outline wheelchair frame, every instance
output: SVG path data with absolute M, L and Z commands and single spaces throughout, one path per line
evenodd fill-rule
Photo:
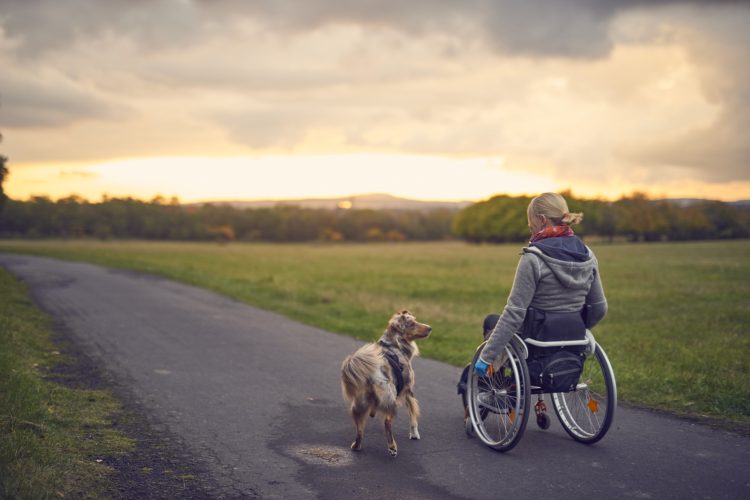
M 529 417 L 531 395 L 539 395 L 539 401 L 536 406 L 539 426 L 543 428 L 549 427 L 548 416 L 545 425 L 539 419 L 539 408 L 544 409 L 543 388 L 531 385 L 527 363 L 529 352 L 527 344 L 542 347 L 588 346 L 582 374 L 575 390 L 568 392 L 551 393 L 552 405 L 563 428 L 575 440 L 590 445 L 603 438 L 612 424 L 617 404 L 616 382 L 613 369 L 603 348 L 598 344 L 590 331 L 586 329 L 586 338 L 579 340 L 544 342 L 529 338 L 525 339 L 515 335 L 506 347 L 507 360 L 492 375 L 478 376 L 471 367 L 475 364 L 486 342 L 479 346 L 473 358 L 467 383 L 467 399 L 469 414 L 466 425 L 467 434 L 477 436 L 486 445 L 500 452 L 508 451 L 518 444 L 523 435 Z

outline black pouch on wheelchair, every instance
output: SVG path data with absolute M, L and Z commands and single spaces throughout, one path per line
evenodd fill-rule
M 523 328 L 523 336 L 545 342 L 552 341 L 577 340 L 586 339 L 586 325 L 581 312 L 549 312 L 536 309 L 532 307 L 528 308 Z
M 530 378 L 532 385 L 539 387 L 545 392 L 549 393 L 556 392 L 567 392 L 575 390 L 580 378 L 583 367 L 584 357 L 580 350 L 572 351 L 568 348 L 549 348 L 543 349 L 535 348 L 535 354 L 527 362 Z M 551 355 L 542 351 L 552 351 Z
M 565 392 L 574 391 L 579 381 L 583 366 L 583 356 L 566 350 L 559 350 L 550 356 L 544 359 L 543 366 L 539 377 L 540 385 L 545 392 Z
M 527 362 L 532 384 L 542 388 L 543 392 L 567 392 L 575 389 L 582 372 L 585 346 L 549 347 L 542 347 L 529 345 L 529 358 Z M 529 308 L 527 312 L 523 333 L 524 337 L 546 342 L 574 340 L 581 340 L 586 338 L 586 326 L 581 312 L 550 312 Z

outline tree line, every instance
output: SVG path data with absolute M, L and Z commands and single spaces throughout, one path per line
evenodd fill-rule
M 0 216 L 0 238 L 131 238 L 160 240 L 301 242 L 306 241 L 421 241 L 445 239 L 451 236 L 451 226 L 456 210 L 442 209 L 423 211 L 410 210 L 330 209 L 314 209 L 291 205 L 279 205 L 267 208 L 236 208 L 226 205 L 181 206 L 176 199 L 167 200 L 158 197 L 148 202 L 132 198 L 105 198 L 98 202 L 90 202 L 74 195 L 54 201 L 46 197 L 36 196 L 26 201 L 8 200 Z
M 750 206 L 706 200 L 653 200 L 641 193 L 634 193 L 614 201 L 575 198 L 569 191 L 564 194 L 571 212 L 584 212 L 583 224 L 574 228 L 577 235 L 603 237 L 611 241 L 616 238 L 631 241 L 672 241 L 745 238 L 750 237 Z M 452 227 L 455 235 L 465 240 L 478 243 L 485 242 L 496 243 L 525 241 L 529 236 L 526 212 L 531 197 L 498 195 L 488 200 L 471 205 L 457 214 Z
M 71 196 L 54 201 L 46 197 L 33 197 L 25 201 L 6 199 L 0 215 L 0 238 L 76 238 L 121 239 L 128 238 L 157 240 L 305 242 L 314 241 L 429 241 L 459 238 L 474 243 L 524 242 L 529 236 L 525 213 L 530 197 L 499 195 L 460 210 L 450 209 L 416 210 L 316 209 L 290 205 L 279 205 L 267 208 L 236 208 L 226 205 L 183 206 L 176 199 L 166 200 L 160 197 L 147 201 L 130 198 L 104 198 L 98 202 L 91 202 L 77 196 Z M 652 199 L 637 193 L 612 201 L 576 198 L 570 193 L 564 193 L 572 211 L 585 213 L 583 224 L 575 228 L 578 235 L 638 241 L 721 239 L 750 237 L 750 207 L 714 201 L 695 201 L 688 203 Z

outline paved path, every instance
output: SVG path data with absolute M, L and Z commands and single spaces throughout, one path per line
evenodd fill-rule
M 182 438 L 197 457 L 203 460 L 228 497 L 246 495 L 268 498 L 499 498 L 510 499 L 545 498 L 750 498 L 750 438 L 651 413 L 621 407 L 608 436 L 595 446 L 580 445 L 568 437 L 555 420 L 550 431 L 538 430 L 532 420 L 521 443 L 509 454 L 500 454 L 463 435 L 461 404 L 454 390 L 459 369 L 423 358 L 414 362 L 417 376 L 416 394 L 422 404 L 421 441 L 408 441 L 408 420 L 403 410 L 394 426 L 400 449 L 396 460 L 387 454 L 380 422 L 369 422 L 363 452 L 355 455 L 348 450 L 354 431 L 340 395 L 339 368 L 341 360 L 361 344 L 355 340 L 316 329 L 197 288 L 146 275 L 50 259 L 0 254 L 0 264 L 26 282 L 37 302 L 71 332 L 80 347 L 129 388 L 151 417 Z M 392 311 L 384 311 L 384 323 Z

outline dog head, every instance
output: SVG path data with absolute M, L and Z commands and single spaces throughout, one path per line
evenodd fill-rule
M 398 343 L 405 342 L 409 343 L 415 340 L 426 338 L 430 335 L 433 327 L 418 322 L 414 316 L 407 310 L 403 310 L 393 315 L 389 321 L 388 326 L 386 330 L 386 334 Z

